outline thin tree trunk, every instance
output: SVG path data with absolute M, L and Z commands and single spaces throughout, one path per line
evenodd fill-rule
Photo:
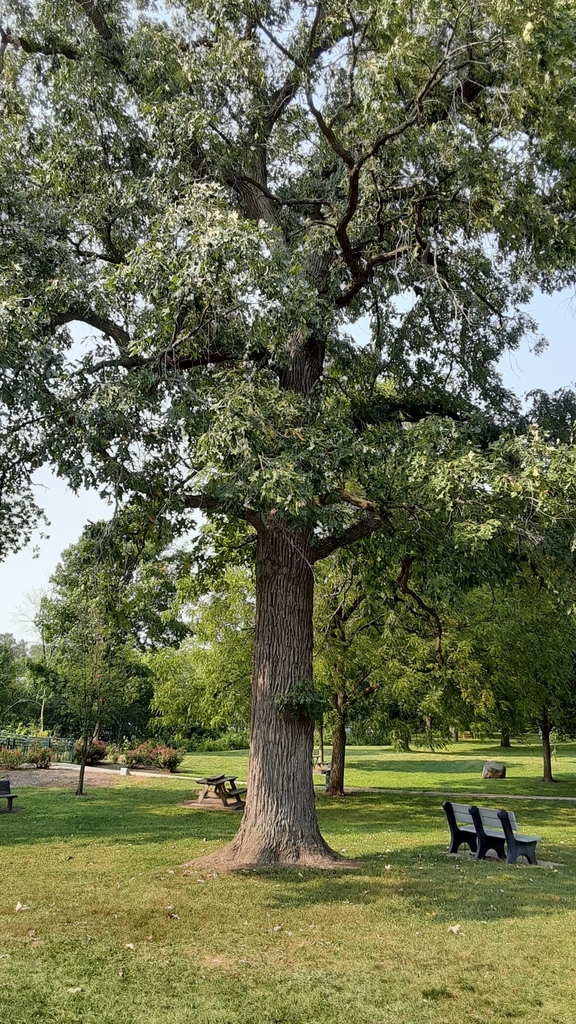
M 317 822 L 313 781 L 311 769 L 314 724 L 311 718 L 283 713 L 275 702 L 312 679 L 313 621 L 313 577 L 306 538 L 288 532 L 281 522 L 258 532 L 256 558 L 256 612 L 251 734 L 246 805 L 239 831 L 229 846 L 201 861 L 226 869 L 275 865 L 297 865 L 329 868 L 342 859 L 322 839 Z
M 511 748 L 510 733 L 507 727 L 501 727 L 500 746 L 502 748 Z
M 76 796 L 80 796 L 84 795 L 84 780 L 86 764 L 90 743 L 89 734 L 86 728 L 85 728 L 82 739 L 81 757 L 79 774 L 77 787 L 75 793 Z
M 542 741 L 543 755 L 543 781 L 546 783 L 552 783 L 555 781 L 552 774 L 551 747 L 550 742 L 550 736 L 552 729 L 552 725 L 549 721 L 547 707 L 542 708 L 542 717 L 540 723 L 540 729 Z
M 324 735 L 323 720 L 321 717 L 318 724 L 319 744 L 319 764 L 322 765 L 324 764 Z
M 344 782 L 346 739 L 345 723 L 346 719 L 345 713 L 346 693 L 339 693 L 333 697 L 337 717 L 332 736 L 332 761 L 329 785 L 327 789 L 327 796 L 344 796 Z

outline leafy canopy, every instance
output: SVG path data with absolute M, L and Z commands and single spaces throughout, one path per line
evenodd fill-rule
M 35 466 L 48 457 L 75 485 L 98 486 L 120 502 L 127 494 L 143 496 L 148 513 L 182 529 L 193 508 L 257 522 L 277 514 L 294 530 L 312 530 L 317 558 L 383 524 L 389 492 L 387 472 L 396 452 L 415 437 L 401 426 L 435 414 L 460 420 L 482 444 L 518 412 L 494 369 L 498 357 L 536 327 L 522 309 L 536 283 L 549 290 L 574 281 L 575 252 L 573 155 L 576 136 L 573 65 L 576 36 L 571 0 L 552 0 L 544 7 L 507 0 L 387 0 L 381 3 L 200 2 L 138 3 L 127 0 L 5 0 L 1 24 L 0 217 L 0 427 L 5 483 L 1 497 L 4 548 L 14 547 L 29 531 L 33 509 L 19 498 Z M 368 341 L 350 335 L 352 324 L 368 324 Z

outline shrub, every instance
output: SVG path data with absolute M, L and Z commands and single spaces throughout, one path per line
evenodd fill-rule
M 105 758 L 107 751 L 107 745 L 104 741 L 96 740 L 92 740 L 89 747 L 86 762 L 87 765 L 94 765 L 99 763 Z M 77 740 L 74 745 L 73 762 L 80 763 L 82 754 L 82 740 Z
M 184 756 L 183 752 L 171 747 L 162 747 L 157 749 L 156 760 L 156 765 L 160 768 L 166 769 L 173 773 L 176 772 L 178 767 L 182 761 Z
M 21 764 L 25 762 L 26 758 L 23 750 L 18 748 L 16 749 L 9 750 L 5 748 L 0 748 L 0 767 L 7 769 L 15 769 L 19 768 Z
M 134 749 L 126 751 L 125 757 L 127 766 L 133 766 L 163 768 L 167 769 L 171 772 L 175 772 L 182 760 L 184 755 L 183 751 L 174 748 L 156 744 L 152 739 L 144 742 Z
M 35 745 L 28 748 L 26 752 L 26 761 L 41 769 L 48 769 L 52 761 L 52 753 L 50 749 L 51 748 Z
M 214 739 L 203 739 L 191 744 L 191 750 L 200 751 L 219 751 L 249 749 L 249 734 L 246 730 L 245 732 L 228 732 Z

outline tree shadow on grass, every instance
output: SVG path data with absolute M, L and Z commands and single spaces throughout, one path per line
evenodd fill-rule
M 352 904 L 366 909 L 367 914 L 374 913 L 369 908 L 380 901 L 392 902 L 399 913 L 421 920 L 422 924 L 489 923 L 495 920 L 519 920 L 572 911 L 572 872 L 567 869 L 564 877 L 546 870 L 523 865 L 509 866 L 497 861 L 476 862 L 472 859 L 450 858 L 435 846 L 423 846 L 418 856 L 406 851 L 384 859 L 391 862 L 389 874 L 382 858 L 369 855 L 357 858 L 358 867 L 354 873 L 304 872 L 300 876 L 288 871 L 269 872 L 270 878 L 281 884 L 271 890 L 269 908 L 278 911 L 318 905 Z
M 12 845 L 42 843 L 51 840 L 67 840 L 71 837 L 99 840 L 104 838 L 112 843 L 153 844 L 175 843 L 182 839 L 228 842 L 237 830 L 240 819 L 239 815 L 181 808 L 182 790 L 140 785 L 132 788 L 117 787 L 89 790 L 83 798 L 75 797 L 71 790 L 44 789 L 23 789 L 21 810 L 26 813 L 18 815 L 17 821 L 8 817 L 3 821 L 2 845 Z

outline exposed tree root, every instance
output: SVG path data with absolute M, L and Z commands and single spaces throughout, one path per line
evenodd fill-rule
M 323 849 L 305 849 L 289 852 L 276 851 L 269 849 L 251 852 L 245 849 L 234 848 L 234 840 L 227 846 L 210 854 L 199 857 L 187 863 L 183 867 L 201 870 L 235 871 L 250 870 L 261 870 L 277 868 L 309 868 L 327 870 L 347 870 L 356 869 L 359 865 L 355 862 L 341 856 L 327 846 Z

